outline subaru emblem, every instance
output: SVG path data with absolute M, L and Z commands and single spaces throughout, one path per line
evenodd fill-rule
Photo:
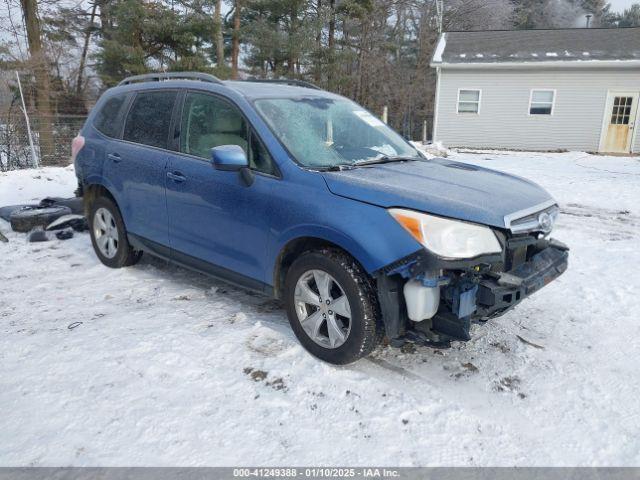
M 543 232 L 548 233 L 552 230 L 553 224 L 553 220 L 551 216 L 546 212 L 542 212 L 538 217 L 538 221 L 540 228 Z

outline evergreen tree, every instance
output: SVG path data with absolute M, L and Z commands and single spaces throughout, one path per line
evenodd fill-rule
M 214 69 L 211 59 L 214 55 L 212 45 L 215 27 L 208 12 L 204 10 L 203 5 L 197 2 L 190 2 L 190 8 L 177 8 L 162 1 L 118 0 L 108 3 L 108 22 L 102 25 L 100 49 L 97 55 L 97 70 L 105 84 L 110 85 L 129 75 L 159 70 L 191 70 L 210 71 Z
M 312 63 L 318 28 L 315 5 L 311 2 L 306 0 L 246 0 L 243 4 L 242 25 L 243 37 L 249 45 L 249 53 L 246 63 L 249 67 L 253 68 L 257 74 L 264 76 L 270 73 L 275 76 L 301 77 L 307 73 Z
M 640 27 L 640 4 L 635 2 L 630 8 L 626 9 L 621 13 L 606 12 L 603 19 L 603 25 L 614 27 Z
M 610 6 L 605 0 L 580 0 L 580 5 L 583 10 L 588 13 L 593 15 L 593 20 L 592 24 L 595 26 L 599 26 L 608 13 Z
M 545 15 L 547 8 L 547 0 L 511 0 L 513 7 L 513 26 L 517 29 L 529 29 L 540 28 L 544 26 L 546 22 Z

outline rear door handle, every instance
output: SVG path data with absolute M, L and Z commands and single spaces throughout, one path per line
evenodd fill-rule
M 166 176 L 170 179 L 178 183 L 182 183 L 182 182 L 186 181 L 186 177 L 179 172 L 167 172 Z
M 110 153 L 106 156 L 115 163 L 119 163 L 122 159 L 120 155 L 116 153 Z

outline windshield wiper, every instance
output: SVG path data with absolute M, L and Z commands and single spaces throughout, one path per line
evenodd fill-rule
M 396 162 L 415 161 L 422 160 L 422 157 L 396 156 L 390 156 L 384 155 L 371 160 L 358 161 L 353 163 L 347 163 L 337 164 L 325 167 L 314 168 L 319 171 L 328 171 L 332 172 L 339 171 L 351 170 L 357 167 L 390 163 Z
M 383 164 L 397 162 L 422 160 L 420 157 L 398 156 L 393 156 L 383 155 L 371 160 L 367 160 L 356 162 L 352 165 L 357 166 L 361 166 Z
M 332 172 L 339 171 L 350 170 L 354 168 L 353 164 L 337 164 L 329 166 L 325 167 L 321 167 L 315 169 L 322 172 L 327 171 Z

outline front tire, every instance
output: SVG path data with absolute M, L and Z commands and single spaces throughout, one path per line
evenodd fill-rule
M 293 262 L 286 275 L 284 296 L 288 318 L 295 335 L 306 350 L 320 359 L 330 363 L 339 365 L 351 363 L 369 354 L 375 347 L 378 339 L 376 320 L 379 310 L 374 288 L 370 278 L 353 258 L 338 249 L 327 249 L 305 252 Z
M 119 268 L 133 265 L 139 261 L 142 253 L 133 249 L 128 241 L 125 226 L 117 206 L 109 197 L 99 197 L 92 204 L 90 208 L 89 223 L 91 239 L 94 250 L 100 261 L 105 265 L 111 268 Z

